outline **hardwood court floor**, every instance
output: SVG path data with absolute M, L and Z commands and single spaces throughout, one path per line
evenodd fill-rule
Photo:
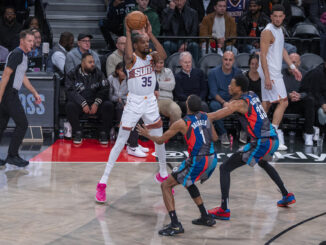
M 165 224 L 170 222 L 162 200 L 160 186 L 154 182 L 154 175 L 158 170 L 158 163 L 135 161 L 117 163 L 111 174 L 108 185 L 108 205 L 95 205 L 94 198 L 96 185 L 104 169 L 106 160 L 84 161 L 85 157 L 79 161 L 52 161 L 42 160 L 38 154 L 26 169 L 18 169 L 7 165 L 0 169 L 0 245 L 23 244 L 65 244 L 69 245 L 86 244 L 150 244 L 154 245 L 167 244 L 264 244 L 286 229 L 312 217 L 326 212 L 326 168 L 325 161 L 318 161 L 312 155 L 316 153 L 303 153 L 302 145 L 295 148 L 294 153 L 280 153 L 281 158 L 274 165 L 283 179 L 288 190 L 295 193 L 297 203 L 289 208 L 280 208 L 275 205 L 281 196 L 273 182 L 269 179 L 264 171 L 257 166 L 253 168 L 245 166 L 234 171 L 231 176 L 231 186 L 230 199 L 231 221 L 218 221 L 214 227 L 204 227 L 192 225 L 191 220 L 199 217 L 199 212 L 186 190 L 180 186 L 175 188 L 176 211 L 186 233 L 171 237 L 160 237 L 157 232 Z M 270 244 L 318 244 L 326 239 L 326 214 L 299 225 L 280 236 Z M 207 209 L 220 205 L 219 173 L 218 168 L 209 180 L 202 185 L 198 184 Z M 166 146 L 175 165 L 183 159 L 181 155 L 186 147 L 171 143 Z M 69 142 L 61 142 L 59 149 L 67 149 L 63 151 L 52 151 L 53 154 L 67 154 Z M 231 149 L 218 149 L 226 155 Z M 95 155 L 93 151 L 84 155 Z

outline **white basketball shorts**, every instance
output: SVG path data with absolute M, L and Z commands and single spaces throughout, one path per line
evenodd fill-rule
M 121 120 L 121 126 L 124 128 L 134 128 L 141 117 L 146 125 L 154 124 L 159 121 L 160 121 L 160 117 L 159 110 L 156 98 L 154 94 L 149 95 L 145 96 L 136 95 L 128 92 L 127 100 L 126 104 L 124 108 Z

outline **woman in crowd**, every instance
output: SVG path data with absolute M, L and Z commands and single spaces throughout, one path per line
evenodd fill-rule
M 154 55 L 155 68 L 156 78 L 159 85 L 159 90 L 158 103 L 160 114 L 164 115 L 170 119 L 170 125 L 181 118 L 181 110 L 178 104 L 173 101 L 173 95 L 172 91 L 174 90 L 175 84 L 175 80 L 174 76 L 172 72 L 169 68 L 164 68 L 164 60 L 160 57 L 158 55 Z
M 261 80 L 259 74 L 257 70 L 259 65 L 259 58 L 258 54 L 251 54 L 249 60 L 249 70 L 245 72 L 245 74 L 249 80 L 249 86 L 248 90 L 251 91 L 255 92 L 261 100 Z

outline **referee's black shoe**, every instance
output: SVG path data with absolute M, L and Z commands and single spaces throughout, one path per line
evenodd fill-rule
M 6 160 L 5 161 L 6 163 L 14 165 L 18 167 L 27 167 L 25 166 L 29 165 L 29 161 L 27 161 L 23 159 L 18 155 L 14 156 L 8 156 Z
M 4 166 L 6 163 L 6 161 L 2 159 L 0 159 L 0 166 Z
M 173 236 L 180 233 L 184 233 L 184 230 L 180 222 L 176 225 L 171 223 L 170 224 L 163 227 L 163 229 L 158 232 L 160 235 L 167 236 Z
M 207 215 L 206 217 L 201 217 L 197 219 L 192 220 L 192 224 L 197 225 L 210 226 L 208 227 L 215 225 L 216 223 L 215 219 Z

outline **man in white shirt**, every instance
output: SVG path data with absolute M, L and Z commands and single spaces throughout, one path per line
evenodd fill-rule
M 62 32 L 60 38 L 59 43 L 55 45 L 52 52 L 53 52 L 51 59 L 53 66 L 53 70 L 54 72 L 58 72 L 62 74 L 64 74 L 64 69 L 66 58 L 67 53 L 73 48 L 74 44 L 74 37 L 72 33 L 68 32 Z

